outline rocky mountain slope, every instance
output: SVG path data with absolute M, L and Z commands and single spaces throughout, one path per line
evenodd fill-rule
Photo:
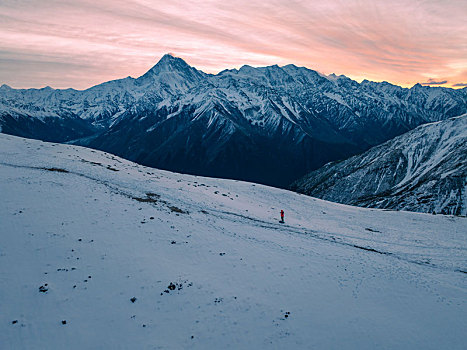
M 422 125 L 411 131 L 361 154 L 344 161 L 330 163 L 299 180 L 292 185 L 292 189 L 313 196 L 336 202 L 368 207 L 461 215 L 467 215 L 467 114 L 443 121 Z
M 369 209 L 332 203 L 288 191 L 250 183 L 177 174 L 141 166 L 107 153 L 70 145 L 47 143 L 0 134 L 0 302 L 0 342 L 2 349 L 363 349 L 465 349 L 467 322 L 466 218 Z M 280 209 L 285 209 L 285 224 L 278 223 Z
M 214 75 L 206 74 L 190 66 L 180 58 L 166 55 L 144 75 L 136 79 L 130 77 L 105 83 L 84 91 L 43 89 L 15 90 L 5 86 L 0 87 L 0 126 L 4 133 L 62 142 L 72 140 L 76 143 L 111 152 L 142 164 L 187 173 L 248 180 L 279 186 L 286 186 L 304 174 L 333 160 L 346 158 L 412 129 L 420 124 L 441 120 L 467 112 L 467 89 L 457 90 L 416 86 L 406 89 L 386 83 L 364 81 L 360 84 L 344 76 L 324 76 L 312 70 L 292 65 L 255 68 L 246 65 L 239 69 L 226 70 Z

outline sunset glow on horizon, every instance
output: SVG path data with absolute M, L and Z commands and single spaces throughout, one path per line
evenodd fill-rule
M 427 85 L 461 88 L 467 85 L 467 1 L 450 0 L 442 1 L 397 0 L 393 1 L 350 0 L 346 1 L 332 0 L 324 1 L 275 0 L 271 1 L 241 0 L 229 3 L 217 0 L 196 1 L 104 0 L 100 1 L 80 0 L 25 0 L 19 1 L 3 0 L 0 5 L 0 82 L 16 88 L 45 87 L 83 89 L 109 80 L 145 74 L 165 53 L 171 52 L 187 61 L 191 65 L 210 74 L 229 68 L 238 68 L 245 64 L 256 66 L 296 64 L 327 74 L 343 74 L 358 81 L 364 80 L 385 81 L 406 87 L 419 83 Z

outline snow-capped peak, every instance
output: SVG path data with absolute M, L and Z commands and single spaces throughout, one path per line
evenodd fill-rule
M 183 70 L 193 68 L 187 64 L 183 59 L 172 55 L 173 54 L 165 54 L 158 62 L 156 65 L 152 67 L 150 71 L 152 71 L 159 72 L 164 71 Z
M 197 82 L 204 77 L 205 74 L 190 66 L 182 59 L 171 54 L 166 54 L 159 60 L 160 61 L 142 76 L 137 79 L 137 85 L 154 85 L 158 86 L 161 84 L 170 87 L 169 90 L 186 91 L 186 88 L 190 86 L 190 83 Z
M 5 84 L 2 84 L 0 87 L 0 92 L 1 90 L 5 90 L 9 91 L 7 90 L 12 90 L 12 89 L 9 85 Z

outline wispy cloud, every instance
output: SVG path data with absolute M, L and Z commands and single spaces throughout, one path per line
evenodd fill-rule
M 26 0 L 22 1 L 2 0 L 0 7 L 0 82 L 20 87 L 39 86 L 73 87 L 82 88 L 107 80 L 131 75 L 136 76 L 143 74 L 166 52 L 174 52 L 198 68 L 212 72 L 244 64 L 261 65 L 294 63 L 312 68 L 327 74 L 334 72 L 357 79 L 384 80 L 408 86 L 431 78 L 439 82 L 447 80 L 454 85 L 462 82 L 467 68 L 467 24 L 465 20 L 467 2 L 454 0 L 437 1 L 409 0 L 329 0 L 325 2 L 316 0 L 239 0 L 232 2 L 217 0 L 190 1 L 134 0 Z
M 467 83 L 455 83 L 457 84 L 453 84 L 453 86 L 458 87 L 467 87 Z
M 420 83 L 423 85 L 442 85 L 447 83 L 448 82 L 447 80 L 437 81 L 433 79 L 429 79 L 429 81 L 427 82 Z

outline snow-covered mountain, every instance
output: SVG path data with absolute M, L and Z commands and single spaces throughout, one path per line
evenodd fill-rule
M 287 191 L 250 183 L 182 175 L 144 167 L 106 153 L 69 145 L 47 143 L 0 134 L 0 302 L 0 343 L 3 349 L 240 349 L 276 348 L 313 349 L 464 349 L 467 339 L 466 218 L 368 209 L 336 204 Z M 278 223 L 280 209 L 285 209 L 285 224 Z
M 411 131 L 361 154 L 344 161 L 330 163 L 299 180 L 291 186 L 294 190 L 331 201 L 368 207 L 461 215 L 467 215 L 467 114 L 438 122 L 422 125 Z
M 254 68 L 246 65 L 239 69 L 225 70 L 215 75 L 206 74 L 190 66 L 180 58 L 166 55 L 144 75 L 136 79 L 130 77 L 105 83 L 84 91 L 43 89 L 14 90 L 6 86 L 0 87 L 0 126 L 5 133 L 62 142 L 79 139 L 75 143 L 111 152 L 142 164 L 188 173 L 248 180 L 280 186 L 286 186 L 304 174 L 333 160 L 346 158 L 403 133 L 421 124 L 441 120 L 467 112 L 467 89 L 458 90 L 417 86 L 407 89 L 385 83 L 364 81 L 360 84 L 344 76 L 324 76 L 312 70 L 292 65 Z M 52 137 L 45 137 L 48 124 Z

